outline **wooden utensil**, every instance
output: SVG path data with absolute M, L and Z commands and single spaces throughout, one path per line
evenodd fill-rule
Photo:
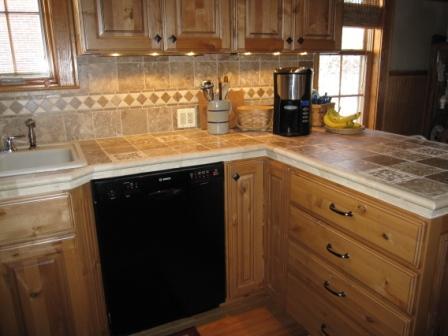
M 199 92 L 197 96 L 198 100 L 199 118 L 199 128 L 203 130 L 207 130 L 207 106 L 208 102 L 203 93 Z
M 230 90 L 227 95 L 227 99 L 231 102 L 232 106 L 232 110 L 230 114 L 229 115 L 229 127 L 231 128 L 235 128 L 237 124 L 237 116 L 236 112 L 238 107 L 242 105 L 244 105 L 244 92 L 241 88 L 240 90 Z

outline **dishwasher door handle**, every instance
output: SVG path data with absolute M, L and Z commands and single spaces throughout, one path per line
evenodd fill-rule
M 177 196 L 183 193 L 183 189 L 179 188 L 171 188 L 167 189 L 164 189 L 155 191 L 147 194 L 148 198 L 163 199 Z

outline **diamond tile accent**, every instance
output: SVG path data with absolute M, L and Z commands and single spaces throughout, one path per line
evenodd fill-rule
M 90 108 L 95 104 L 95 102 L 89 95 L 89 98 L 88 96 L 84 102 L 84 104 Z
M 102 96 L 97 100 L 97 103 L 103 107 L 108 103 L 108 99 L 106 97 Z
M 45 112 L 51 112 L 53 107 L 53 105 L 49 99 L 44 99 L 41 104 L 41 108 L 43 108 Z
M 27 110 L 31 112 L 35 112 L 39 106 L 34 100 L 29 100 L 26 104 L 25 106 Z M 0 109 L 1 111 L 1 106 Z
M 265 92 L 261 87 L 258 91 L 257 89 L 257 93 L 260 98 L 263 97 L 263 96 Z
M 255 91 L 253 89 L 249 89 L 248 93 L 247 91 L 248 96 L 252 98 L 255 94 Z
M 173 96 L 174 100 L 175 99 L 178 103 L 182 97 L 182 95 L 178 92 L 176 92 Z
M 184 96 L 185 99 L 186 97 L 187 101 L 191 101 L 191 100 L 194 96 L 189 90 Z
M 67 105 L 67 104 L 64 99 L 60 98 L 56 101 L 55 106 L 57 107 L 61 110 L 63 110 Z
M 135 100 L 129 93 L 124 99 L 124 101 L 127 105 L 131 105 Z
M 159 98 L 156 94 L 153 93 L 149 98 L 153 104 L 155 104 Z
M 73 97 L 69 103 L 74 109 L 78 109 L 79 107 L 82 103 L 77 97 Z
M 273 94 L 273 89 L 272 88 L 268 88 L 266 91 L 266 92 L 268 96 L 272 96 Z
M 169 94 L 165 92 L 161 97 L 162 100 L 166 103 L 168 102 L 170 98 L 171 98 Z
M 121 102 L 121 100 L 119 96 L 115 95 L 114 95 L 111 100 L 112 104 L 116 106 L 118 106 Z
M 1 102 L 0 103 L 0 113 L 2 113 L 6 111 L 8 107 L 4 104 Z
M 18 113 L 22 110 L 23 106 L 22 104 L 17 101 L 15 101 L 11 104 L 10 108 L 13 112 Z
M 147 100 L 147 97 L 143 94 L 139 94 L 138 98 L 137 96 L 137 101 L 141 104 L 143 105 Z

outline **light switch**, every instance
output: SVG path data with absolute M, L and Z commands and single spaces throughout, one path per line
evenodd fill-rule
M 197 115 L 196 108 L 194 107 L 192 108 L 182 108 L 177 110 L 177 127 L 180 128 L 190 128 L 197 127 Z

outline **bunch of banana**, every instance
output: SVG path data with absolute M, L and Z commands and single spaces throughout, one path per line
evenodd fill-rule
M 353 121 L 357 119 L 362 115 L 359 112 L 349 116 L 341 116 L 337 111 L 333 109 L 329 109 L 324 116 L 323 122 L 324 120 L 325 125 L 331 128 L 360 128 L 361 124 Z

